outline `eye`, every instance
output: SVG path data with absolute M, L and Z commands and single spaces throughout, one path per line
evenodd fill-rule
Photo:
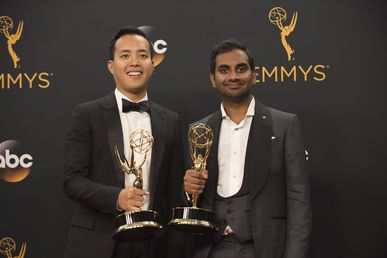
M 226 67 L 219 67 L 218 69 L 219 73 L 224 74 L 228 73 L 229 69 Z
M 143 59 L 147 59 L 148 57 L 148 55 L 144 53 L 142 53 L 141 55 L 140 53 L 140 58 Z
M 237 69 L 237 72 L 242 73 L 246 71 L 247 70 L 247 66 L 245 65 L 241 66 L 240 65 Z
M 123 54 L 119 57 L 122 59 L 126 59 L 130 56 L 127 54 Z

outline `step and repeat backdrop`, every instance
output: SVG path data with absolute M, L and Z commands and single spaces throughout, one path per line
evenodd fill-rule
M 114 90 L 114 83 L 107 69 L 108 45 L 113 34 L 124 25 L 142 26 L 154 43 L 157 64 L 148 92 L 150 99 L 179 113 L 183 130 L 190 123 L 219 108 L 220 98 L 209 82 L 209 54 L 212 47 L 223 39 L 234 38 L 246 44 L 254 56 L 258 73 L 253 91 L 256 98 L 268 106 L 298 114 L 303 126 L 312 190 L 313 222 L 311 253 L 314 258 L 387 257 L 387 189 L 386 156 L 387 136 L 386 101 L 387 35 L 386 2 L 382 0 L 324 0 L 319 1 L 295 0 L 243 0 L 181 1 L 177 0 L 153 1 L 91 0 L 41 1 L 1 0 L 0 5 L 0 257 L 62 257 L 66 239 L 67 225 L 76 205 L 65 197 L 62 191 L 64 138 L 72 108 L 77 104 L 106 95 Z

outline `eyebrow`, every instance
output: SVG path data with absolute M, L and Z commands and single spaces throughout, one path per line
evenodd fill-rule
M 131 53 L 132 51 L 128 49 L 124 49 L 122 50 L 118 51 L 121 53 Z M 134 52 L 137 52 L 142 53 L 143 52 L 148 53 L 150 52 L 146 49 L 138 49 L 140 50 Z
M 248 66 L 248 64 L 243 62 L 244 63 L 240 63 L 236 65 L 236 67 L 247 66 Z
M 228 68 L 231 66 L 224 64 L 222 64 L 218 66 L 218 70 L 220 68 Z
M 244 62 L 242 63 L 238 63 L 240 64 L 235 65 L 235 67 L 248 66 L 248 64 Z M 217 67 L 220 68 L 229 68 L 230 66 L 225 64 L 221 64 Z

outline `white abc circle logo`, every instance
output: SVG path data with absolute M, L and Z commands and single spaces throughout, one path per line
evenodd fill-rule
M 0 155 L 0 168 L 16 168 L 20 166 L 24 168 L 30 168 L 33 164 L 33 159 L 31 155 L 29 154 L 24 154 L 19 157 L 16 155 L 11 153 L 9 149 L 5 149 L 5 155 Z
M 167 50 L 167 42 L 161 39 L 160 39 L 156 41 L 155 41 L 153 45 L 153 48 L 156 53 L 161 54 L 165 53 Z
M 6 182 L 11 183 L 16 183 L 24 180 L 30 173 L 31 168 L 33 164 L 33 158 L 31 155 L 20 150 L 18 147 L 20 145 L 18 141 L 14 140 L 7 140 L 0 143 L 0 179 Z

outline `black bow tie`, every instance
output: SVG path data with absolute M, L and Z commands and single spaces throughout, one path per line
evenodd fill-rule
M 131 102 L 125 99 L 122 99 L 122 112 L 125 113 L 133 111 L 138 112 L 149 112 L 149 105 L 148 101 L 142 101 L 137 103 Z

